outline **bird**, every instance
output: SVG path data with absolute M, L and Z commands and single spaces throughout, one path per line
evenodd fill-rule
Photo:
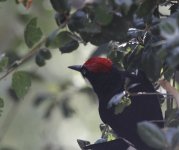
M 138 134 L 137 129 L 137 123 L 144 121 L 148 121 L 163 120 L 163 117 L 159 100 L 158 96 L 150 94 L 151 95 L 144 94 L 132 96 L 128 95 L 131 101 L 131 104 L 125 108 L 122 112 L 117 114 L 114 112 L 115 106 L 109 108 L 109 103 L 114 96 L 123 92 L 126 91 L 126 83 L 128 88 L 129 86 L 128 92 L 133 93 L 145 92 L 146 93 L 152 93 L 156 92 L 156 91 L 153 85 L 142 70 L 139 70 L 135 72 L 131 72 L 126 70 L 120 70 L 110 59 L 102 57 L 92 57 L 87 60 L 83 65 L 77 65 L 69 66 L 70 69 L 80 72 L 84 78 L 88 80 L 91 84 L 93 89 L 97 96 L 99 103 L 98 109 L 99 111 L 99 115 L 102 121 L 106 124 L 110 126 L 118 136 L 124 138 L 134 144 L 137 150 L 154 150 L 142 141 Z M 161 128 L 164 126 L 162 122 L 156 122 L 156 125 Z

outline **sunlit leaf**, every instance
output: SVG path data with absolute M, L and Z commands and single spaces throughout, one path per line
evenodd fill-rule
M 108 103 L 107 108 L 109 109 L 113 106 L 115 106 L 121 102 L 123 96 L 126 94 L 125 91 L 122 92 L 113 96 Z
M 115 113 L 116 115 L 123 112 L 125 108 L 129 106 L 131 103 L 131 101 L 129 97 L 124 96 L 119 104 L 118 103 L 115 107 L 114 115 Z

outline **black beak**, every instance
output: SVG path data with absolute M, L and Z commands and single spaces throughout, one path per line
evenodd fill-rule
M 73 70 L 75 70 L 80 72 L 82 66 L 80 65 L 73 65 L 75 66 L 71 66 L 67 67 Z

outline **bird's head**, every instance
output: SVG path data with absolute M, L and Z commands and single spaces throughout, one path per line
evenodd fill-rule
M 105 90 L 113 90 L 113 88 L 123 89 L 126 82 L 126 79 L 130 81 L 128 86 L 137 84 L 138 85 L 133 88 L 134 93 L 136 91 L 148 91 L 148 89 L 153 89 L 153 87 L 149 80 L 147 78 L 144 72 L 142 71 L 137 71 L 136 73 L 132 73 L 125 71 L 121 71 L 116 68 L 113 64 L 111 60 L 107 58 L 97 57 L 93 57 L 88 60 L 82 65 L 69 66 L 69 68 L 80 72 L 84 78 L 87 78 L 92 85 L 94 89 Z
M 105 74 L 110 72 L 112 68 L 112 61 L 110 59 L 98 57 L 93 57 L 91 58 L 84 63 L 83 65 L 79 65 L 69 66 L 69 68 L 80 72 L 83 76 L 88 78 L 88 75 L 91 74 L 97 75 L 101 74 Z
M 127 90 L 130 92 L 136 92 L 134 93 L 141 92 L 148 92 L 155 91 L 152 84 L 151 83 L 147 78 L 144 72 L 142 71 L 130 72 L 126 71 L 122 71 L 117 69 L 110 59 L 98 57 L 93 57 L 88 60 L 82 65 L 69 66 L 69 68 L 77 71 L 81 73 L 84 78 L 88 79 L 88 80 L 91 84 L 95 92 L 97 93 L 98 97 L 102 97 L 103 99 L 108 98 L 108 99 L 118 93 L 120 93 L 125 90 Z
M 69 68 L 80 72 L 84 78 L 88 79 L 88 80 L 91 84 L 96 92 L 98 91 L 103 92 L 108 90 L 112 90 L 113 89 L 108 89 L 112 87 L 117 86 L 117 82 L 119 82 L 123 84 L 122 82 L 120 71 L 115 67 L 114 66 L 111 60 L 107 58 L 97 57 L 93 57 L 88 60 L 82 65 L 69 66 Z M 120 88 L 119 86 L 118 88 Z

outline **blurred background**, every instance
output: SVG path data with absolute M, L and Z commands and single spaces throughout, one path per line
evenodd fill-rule
M 33 78 L 30 90 L 23 100 L 19 101 L 10 88 L 11 84 L 11 75 L 0 81 L 0 95 L 4 100 L 4 107 L 0 119 L 0 138 L 1 142 L 0 146 L 0 150 L 75 150 L 80 149 L 76 140 L 79 139 L 88 140 L 93 142 L 100 137 L 99 125 L 101 121 L 98 115 L 97 104 L 96 98 L 89 87 L 81 76 L 81 75 L 68 69 L 68 66 L 76 64 L 81 64 L 94 52 L 95 48 L 93 45 L 88 44 L 86 45 L 81 45 L 76 52 L 62 55 L 58 49 L 52 50 L 52 58 L 46 62 L 45 67 L 38 67 L 35 63 L 35 59 L 33 58 L 22 66 L 16 70 L 25 70 L 30 73 Z M 27 10 L 21 5 L 15 4 L 15 1 L 10 0 L 5 2 L 0 2 L 0 54 L 6 53 L 11 58 L 10 63 L 28 52 L 28 48 L 25 44 L 23 35 L 25 26 L 31 18 L 36 17 L 38 18 L 38 25 L 42 30 L 44 35 L 47 35 L 57 28 L 54 17 L 54 12 L 48 0 L 38 1 L 34 0 L 31 8 Z

